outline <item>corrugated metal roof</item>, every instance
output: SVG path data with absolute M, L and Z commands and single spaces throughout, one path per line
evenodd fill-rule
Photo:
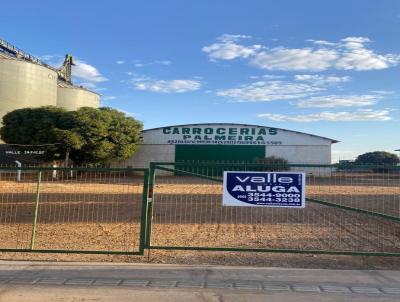
M 296 131 L 280 128 L 261 125 L 248 124 L 228 123 L 199 123 L 197 124 L 191 124 L 171 125 L 160 127 L 152 128 L 143 130 L 142 132 L 151 131 L 161 129 L 168 127 L 177 127 L 194 126 L 198 126 L 217 125 L 226 126 L 230 125 L 235 126 L 256 127 L 267 128 L 272 128 L 277 129 L 282 131 L 286 131 L 300 134 L 307 135 L 324 139 L 329 140 L 333 143 L 337 143 L 341 141 L 325 137 L 307 133 Z

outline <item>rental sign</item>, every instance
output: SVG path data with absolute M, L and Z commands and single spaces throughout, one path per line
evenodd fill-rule
M 223 205 L 228 206 L 251 206 L 274 207 L 305 208 L 305 173 L 295 172 L 233 172 L 225 171 L 223 182 Z

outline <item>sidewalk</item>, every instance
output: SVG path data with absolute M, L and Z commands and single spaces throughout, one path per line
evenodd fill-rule
M 0 301 L 124 301 L 282 301 L 400 301 L 400 271 L 297 269 L 217 266 L 196 266 L 148 264 L 81 263 L 22 262 L 16 261 L 0 261 Z

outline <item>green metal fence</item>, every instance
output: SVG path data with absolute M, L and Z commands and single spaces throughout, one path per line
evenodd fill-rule
M 211 163 L 152 163 L 150 170 L 150 192 L 155 192 L 149 207 L 149 222 L 146 247 L 152 249 L 276 252 L 327 254 L 362 255 L 400 256 L 400 175 L 398 167 L 354 166 L 344 169 L 335 165 L 289 165 L 286 170 L 301 172 L 306 172 L 307 200 L 305 209 L 245 207 L 232 207 L 222 206 L 222 170 L 237 171 L 268 171 L 274 168 L 269 165 L 246 163 L 212 164 Z
M 111 168 L 14 168 L 0 167 L 0 252 L 80 253 L 105 254 L 143 255 L 145 249 L 236 251 L 361 255 L 400 256 L 400 172 L 398 167 L 388 166 L 364 166 L 308 165 L 271 166 L 271 164 L 237 163 L 184 163 L 152 163 L 149 169 Z M 288 170 L 306 173 L 307 200 L 305 209 L 245 207 L 222 206 L 222 171 L 267 171 Z
M 148 169 L 127 169 L 61 168 L 9 168 L 1 167 L 0 175 L 0 252 L 78 253 L 95 254 L 124 254 L 128 255 L 143 254 L 145 241 L 148 183 Z

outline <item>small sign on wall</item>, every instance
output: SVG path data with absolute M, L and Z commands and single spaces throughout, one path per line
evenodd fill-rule
M 305 208 L 305 173 L 297 172 L 251 172 L 225 171 L 223 181 L 223 206 L 247 206 L 270 207 Z

